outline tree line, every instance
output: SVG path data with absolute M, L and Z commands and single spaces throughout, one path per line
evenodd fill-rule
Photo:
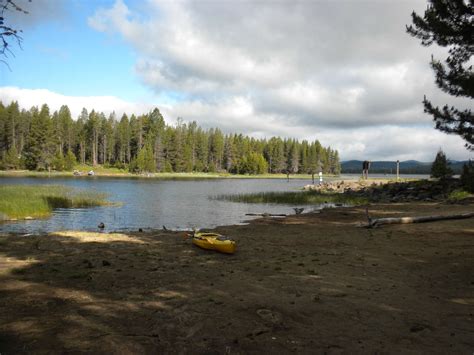
M 321 171 L 326 174 L 340 174 L 340 165 L 338 151 L 321 145 L 319 141 L 310 142 L 274 137 L 267 139 L 258 139 L 238 134 L 225 134 L 218 128 L 204 129 L 198 126 L 196 122 L 185 123 L 179 118 L 176 125 L 167 125 L 157 107 L 145 115 L 130 115 L 124 114 L 119 118 L 113 113 L 107 116 L 103 113 L 93 110 L 89 112 L 84 108 L 79 116 L 74 121 L 68 106 L 64 105 L 57 111 L 51 112 L 47 104 L 27 110 L 19 107 L 18 102 L 14 101 L 6 106 L 0 102 L 0 168 L 5 169 L 25 168 L 31 170 L 72 170 L 77 163 L 125 169 L 135 173 L 152 172 L 227 172 L 237 174 L 289 173 L 317 173 Z

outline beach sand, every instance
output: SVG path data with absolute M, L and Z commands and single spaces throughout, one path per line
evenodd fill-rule
M 363 228 L 367 221 L 364 208 L 324 209 L 321 214 L 305 214 L 282 219 L 262 218 L 243 226 L 226 226 L 215 229 L 237 240 L 238 250 L 233 256 L 199 249 L 182 232 L 150 231 L 122 234 L 105 234 L 76 231 L 45 235 L 0 235 L 0 351 L 1 355 L 23 353 L 189 353 L 198 354 L 301 353 L 471 353 L 474 349 L 474 218 L 418 224 L 382 226 L 374 229 Z M 472 212 L 474 204 L 462 205 L 409 203 L 405 204 L 371 205 L 369 209 L 371 217 L 417 216 Z

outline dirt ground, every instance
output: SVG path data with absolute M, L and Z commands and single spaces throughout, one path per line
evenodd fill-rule
M 364 208 L 325 209 L 321 214 L 308 214 L 279 219 L 263 218 L 244 226 L 221 227 L 216 230 L 234 238 L 239 245 L 236 255 L 225 255 L 196 248 L 182 233 L 157 231 L 124 235 L 114 234 L 63 233 L 56 235 L 19 236 L 3 234 L 0 238 L 0 351 L 1 355 L 23 353 L 149 353 L 238 354 L 261 353 L 443 353 L 472 354 L 474 350 L 474 218 L 418 224 L 382 226 L 373 230 L 361 227 L 366 220 Z M 372 205 L 369 210 L 372 217 L 411 216 L 472 212 L 474 205 L 431 204 L 411 204 Z

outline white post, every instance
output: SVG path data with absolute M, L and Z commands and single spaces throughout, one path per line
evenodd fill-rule
M 399 181 L 399 163 L 400 163 L 398 159 L 397 162 L 397 167 L 396 171 L 397 177 L 397 181 Z
M 323 174 L 320 170 L 319 175 L 319 184 L 321 185 L 323 182 Z

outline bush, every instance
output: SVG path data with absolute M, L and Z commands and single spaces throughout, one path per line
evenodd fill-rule
M 241 159 L 237 166 L 237 170 L 239 174 L 250 174 L 254 175 L 267 173 L 268 169 L 268 165 L 264 158 L 262 154 L 254 153 L 249 153 Z
M 4 169 L 17 169 L 20 167 L 21 163 L 18 153 L 14 145 L 13 147 L 8 150 L 4 160 L 3 165 Z
M 137 173 L 139 172 L 139 168 L 136 159 L 132 159 L 129 164 L 128 169 L 130 173 Z
M 442 150 L 439 150 L 433 163 L 431 169 L 431 177 L 435 178 L 444 179 L 442 180 L 452 177 L 453 173 L 452 169 L 449 166 L 449 164 L 447 158 L 445 154 Z
M 451 201 L 459 201 L 464 199 L 470 197 L 470 195 L 468 192 L 461 190 L 453 190 L 448 196 L 448 200 Z
M 463 167 L 461 175 L 461 184 L 464 190 L 470 192 L 470 193 L 474 193 L 474 165 L 471 160 L 469 163 L 463 165 Z
M 65 167 L 65 164 L 64 157 L 58 152 L 54 157 L 52 160 L 51 165 L 52 169 L 53 169 L 57 171 L 63 171 Z
M 172 165 L 171 165 L 170 161 L 166 160 L 164 166 L 163 172 L 170 173 L 174 172 L 173 171 Z
M 127 163 L 126 165 L 125 163 L 118 161 L 117 160 L 113 166 L 118 169 L 124 170 L 128 169 Z
M 65 157 L 64 158 L 64 169 L 67 171 L 72 171 L 74 167 L 77 163 L 76 157 L 72 151 L 70 150 L 69 149 Z

